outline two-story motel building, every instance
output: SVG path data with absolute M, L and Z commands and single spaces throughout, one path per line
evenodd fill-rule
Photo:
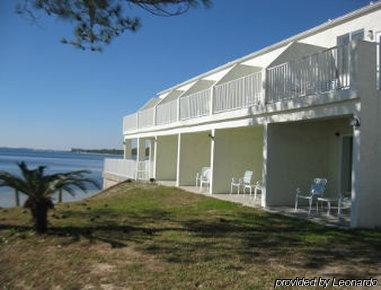
M 177 186 L 194 186 L 196 173 L 203 167 L 211 167 L 209 194 L 229 193 L 231 177 L 241 177 L 247 168 L 254 171 L 254 180 L 262 183 L 262 193 L 259 203 L 261 207 L 293 206 L 296 186 L 307 191 L 313 177 L 327 177 L 329 195 L 348 193 L 351 199 L 350 220 L 351 227 L 381 227 L 381 97 L 379 72 L 381 32 L 381 2 L 375 2 L 365 7 L 226 64 L 160 92 L 135 113 L 124 117 L 123 126 L 125 153 L 123 160 L 105 160 L 104 176 L 105 188 L 126 178 L 153 179 Z

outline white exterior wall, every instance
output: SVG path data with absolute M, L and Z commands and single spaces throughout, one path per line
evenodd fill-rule
M 156 179 L 159 180 L 172 180 L 172 181 L 176 180 L 177 155 L 178 141 L 177 135 L 171 135 L 167 136 L 158 136 L 156 143 L 156 163 L 155 161 L 156 167 Z
M 342 119 L 335 120 L 271 124 L 267 125 L 266 141 L 264 166 L 266 178 L 265 187 L 265 192 L 262 203 L 263 206 L 292 206 L 295 201 L 295 193 L 297 187 L 301 188 L 302 192 L 309 193 L 309 188 L 314 177 L 323 177 L 328 179 L 328 188 L 327 192 L 329 196 L 338 196 L 339 192 L 339 174 L 341 138 L 337 134 L 344 135 L 351 134 L 352 130 L 349 117 Z
M 369 43 L 362 42 L 358 44 L 358 56 L 357 76 L 355 85 L 361 99 L 361 111 L 358 116 L 360 120 L 360 127 L 355 131 L 354 150 L 354 161 L 353 184 L 354 189 L 352 193 L 352 215 L 351 222 L 353 227 L 381 227 L 381 125 L 381 92 L 376 90 L 375 85 L 376 78 L 375 53 L 376 47 Z
M 229 129 L 215 130 L 214 141 L 214 146 L 212 171 L 213 175 L 212 180 L 211 193 L 229 193 L 231 180 L 233 177 L 238 178 L 242 178 L 246 170 L 250 170 L 254 171 L 253 183 L 261 179 L 262 173 L 263 128 L 260 125 L 254 127 Z
M 196 173 L 201 171 L 201 167 L 210 167 L 210 143 L 211 141 L 209 136 L 208 136 L 211 132 L 207 131 L 205 132 L 186 134 L 181 134 L 181 143 L 179 152 L 180 152 L 178 161 L 179 179 L 176 183 L 180 186 L 195 186 L 195 181 Z
M 341 35 L 352 32 L 357 30 L 364 29 L 365 40 L 372 41 L 368 36 L 368 31 L 371 30 L 374 32 L 381 31 L 381 10 L 378 10 L 344 23 L 337 25 L 333 27 L 307 37 L 303 38 L 298 41 L 309 44 L 330 47 L 336 46 L 336 38 Z

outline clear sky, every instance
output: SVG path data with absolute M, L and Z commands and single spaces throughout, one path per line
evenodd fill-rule
M 154 17 L 136 8 L 130 13 L 142 17 L 143 27 L 135 34 L 128 32 L 116 40 L 101 53 L 84 52 L 60 43 L 61 36 L 71 36 L 71 24 L 55 20 L 42 19 L 39 26 L 33 26 L 27 21 L 14 13 L 14 4 L 23 0 L 0 0 L 0 146 L 57 149 L 68 149 L 72 147 L 91 148 L 110 148 L 121 147 L 122 133 L 122 117 L 136 110 L 157 92 L 211 69 L 264 47 L 365 5 L 370 1 L 358 0 L 215 0 L 212 9 L 196 9 L 186 15 L 170 18 Z

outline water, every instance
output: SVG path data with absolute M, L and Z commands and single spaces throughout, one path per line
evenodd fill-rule
M 0 170 L 4 170 L 17 175 L 19 171 L 17 166 L 17 162 L 25 161 L 29 167 L 35 167 L 41 165 L 47 166 L 47 173 L 67 172 L 67 171 L 84 169 L 92 171 L 89 177 L 95 179 L 102 187 L 102 171 L 104 158 L 121 158 L 118 156 L 112 157 L 103 155 L 93 154 L 88 154 L 59 151 L 42 151 L 23 149 L 4 149 L 0 148 Z M 14 192 L 11 188 L 0 187 L 0 207 L 15 207 L 15 197 Z M 63 202 L 68 201 L 79 200 L 99 192 L 99 189 L 91 186 L 86 194 L 80 191 L 76 192 L 74 197 L 67 193 L 63 193 Z M 20 193 L 21 206 L 26 199 L 25 195 Z M 57 201 L 57 196 L 56 195 L 52 197 Z

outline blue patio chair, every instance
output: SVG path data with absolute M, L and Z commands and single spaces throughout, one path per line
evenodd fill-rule
M 295 211 L 297 211 L 298 207 L 298 203 L 299 199 L 301 199 L 308 200 L 309 204 L 309 213 L 308 211 L 309 215 L 311 212 L 313 201 L 319 197 L 323 196 L 325 194 L 327 185 L 327 179 L 325 178 L 314 178 L 312 185 L 311 183 L 311 188 L 309 194 L 302 194 L 300 188 L 297 188 L 296 192 L 295 205 Z

